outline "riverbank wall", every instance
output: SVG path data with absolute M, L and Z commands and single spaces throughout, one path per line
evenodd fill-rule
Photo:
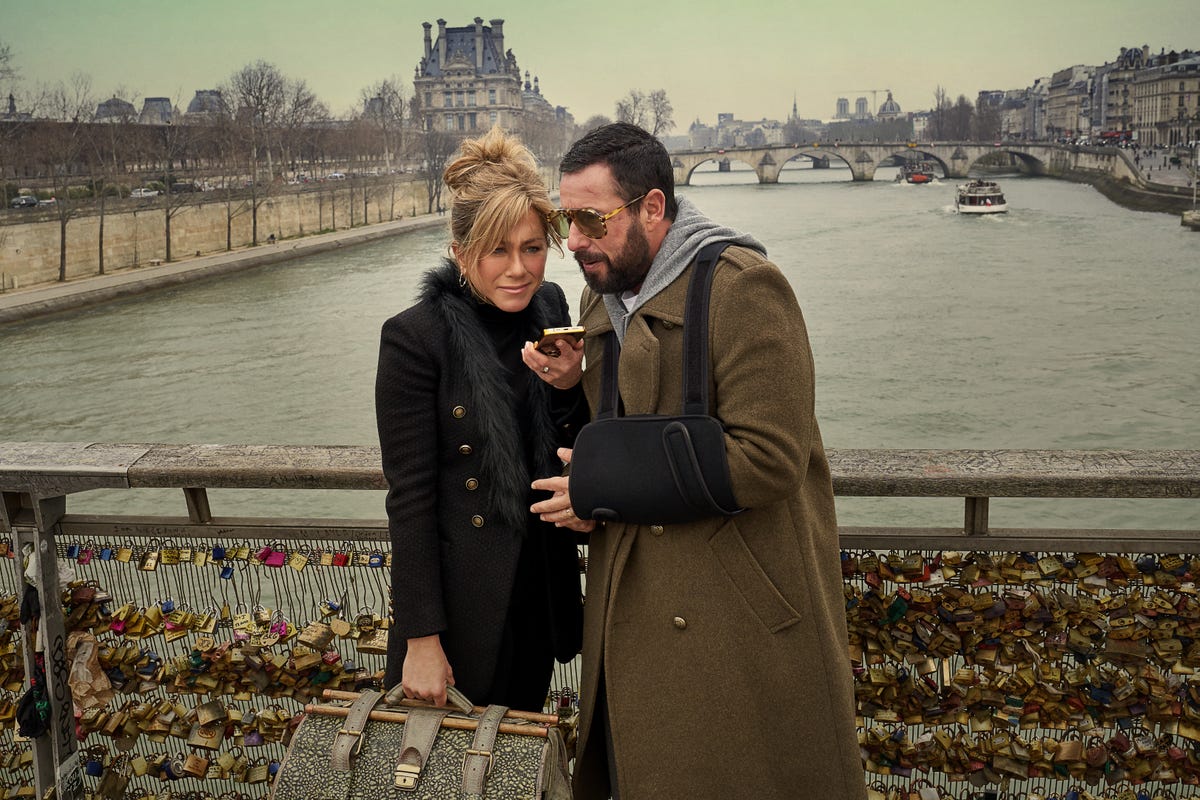
M 1076 147 L 1060 151 L 1047 165 L 1047 175 L 1093 186 L 1108 199 L 1126 208 L 1133 210 L 1178 214 L 1192 207 L 1193 199 L 1192 190 L 1180 181 L 1175 183 L 1155 181 L 1148 177 L 1156 173 L 1144 174 L 1126 150 L 1110 147 Z M 1182 177 L 1185 173 L 1179 172 L 1170 177 Z
M 282 241 L 413 217 L 428 210 L 425 181 L 397 175 L 394 179 L 372 179 L 277 187 L 258 200 L 257 227 L 250 207 L 254 201 L 246 189 L 233 198 L 220 197 L 221 192 L 204 192 L 182 196 L 110 200 L 103 215 L 91 204 L 78 210 L 63 227 L 58 208 L 0 211 L 0 291 L 59 281 L 62 251 L 66 254 L 65 277 L 68 281 L 99 274 L 101 253 L 106 273 L 167 261 L 168 212 L 171 261 L 233 251 L 274 240 Z

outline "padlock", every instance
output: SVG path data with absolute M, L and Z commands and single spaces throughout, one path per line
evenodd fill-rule
M 203 778 L 207 776 L 210 760 L 193 752 L 186 757 L 183 764 L 183 770 L 184 774 L 194 777 Z
M 157 569 L 160 555 L 158 550 L 154 549 L 147 549 L 143 554 L 139 562 L 139 571 L 154 571 Z
M 294 570 L 298 572 L 302 571 L 308 563 L 308 559 L 307 555 L 297 550 L 296 552 L 292 553 L 288 560 L 288 565 Z
M 263 561 L 264 565 L 269 567 L 280 568 L 287 562 L 287 554 L 285 550 L 281 549 L 275 549 Z
M 220 722 L 222 723 L 226 721 L 228 717 L 228 711 L 224 703 L 219 700 L 212 700 L 196 706 L 196 718 L 201 725 L 209 725 Z

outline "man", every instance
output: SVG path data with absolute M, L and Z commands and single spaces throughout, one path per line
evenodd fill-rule
M 671 161 L 661 143 L 636 126 L 618 123 L 594 130 L 573 145 L 561 163 L 559 221 L 570 222 L 567 241 L 588 283 L 581 301 L 581 324 L 586 327 L 584 389 L 593 410 L 597 408 L 605 335 L 614 329 L 621 341 L 619 392 L 626 414 L 678 414 L 681 409 L 683 308 L 693 257 L 710 240 L 731 242 L 716 266 L 710 306 L 710 413 L 722 420 L 733 490 L 743 514 L 675 525 L 598 524 L 574 518 L 565 477 L 534 482 L 555 495 L 532 507 L 546 519 L 576 530 L 590 530 L 579 737 L 574 778 L 576 800 L 613 797 L 621 800 L 719 798 L 864 798 L 866 791 L 857 740 L 831 478 L 814 415 L 813 365 L 802 315 L 791 288 L 756 240 L 706 219 L 687 199 L 675 199 Z

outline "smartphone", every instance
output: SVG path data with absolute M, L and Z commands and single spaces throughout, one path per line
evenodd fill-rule
M 581 326 L 569 326 L 565 327 L 547 328 L 543 330 L 543 334 L 536 347 L 542 353 L 551 357 L 558 357 L 561 353 L 555 343 L 558 339 L 571 339 L 578 341 L 583 338 L 586 329 Z

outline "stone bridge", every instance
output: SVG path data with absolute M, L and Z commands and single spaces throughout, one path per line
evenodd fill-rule
M 696 168 L 706 162 L 743 162 L 754 168 L 760 183 L 776 183 L 785 164 L 796 159 L 810 159 L 816 168 L 827 167 L 837 159 L 848 164 L 854 181 L 873 181 L 878 165 L 908 159 L 931 161 L 938 165 L 946 178 L 966 178 L 971 167 L 982 157 L 999 152 L 1012 154 L 1029 174 L 1059 176 L 1079 170 L 1107 172 L 1116 177 L 1129 177 L 1136 174 L 1127 151 L 1112 147 L 1084 147 L 1046 143 L 1008 143 L 982 144 L 977 142 L 891 143 L 819 143 L 672 152 L 676 185 L 687 185 Z

